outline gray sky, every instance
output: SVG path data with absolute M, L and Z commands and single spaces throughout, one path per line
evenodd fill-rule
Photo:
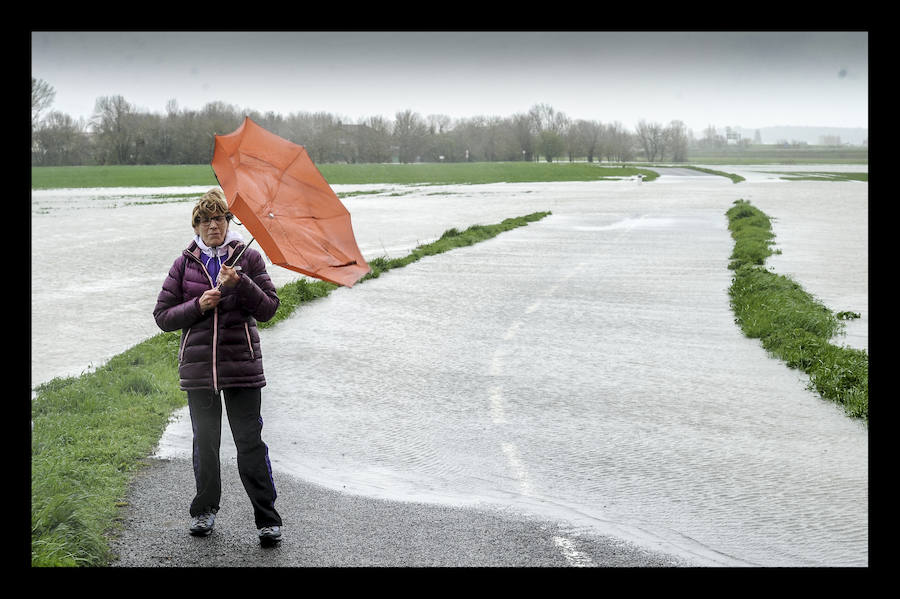
M 327 112 L 351 120 L 378 115 L 390 118 L 408 108 L 422 115 L 443 114 L 456 118 L 480 115 L 508 117 L 544 102 L 574 118 L 620 123 L 632 129 L 640 119 L 666 124 L 676 118 L 698 133 L 708 125 L 753 128 L 776 126 L 868 127 L 868 33 L 862 32 L 365 32 L 32 32 L 32 75 L 48 82 L 57 92 L 50 109 L 89 119 L 98 96 L 120 95 L 141 110 L 163 114 L 167 100 L 175 99 L 181 108 L 200 109 L 207 102 L 218 101 L 264 112 Z

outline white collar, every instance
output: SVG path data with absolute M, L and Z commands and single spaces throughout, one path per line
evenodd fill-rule
M 227 255 L 228 250 L 226 246 L 233 240 L 243 241 L 243 237 L 239 232 L 229 229 L 222 244 L 216 248 L 211 248 L 204 243 L 198 234 L 195 233 L 194 240 L 203 253 L 210 257 L 223 256 Z

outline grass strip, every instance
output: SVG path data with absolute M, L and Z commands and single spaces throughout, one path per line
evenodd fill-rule
M 706 168 L 694 166 L 687 166 L 685 167 L 696 171 L 714 175 L 721 176 L 731 179 L 734 183 L 738 183 L 746 180 L 745 178 L 737 174 Z
M 393 269 L 403 267 L 424 257 L 442 253 L 456 248 L 468 246 L 491 238 L 501 233 L 547 217 L 551 212 L 538 212 L 524 216 L 506 219 L 499 224 L 487 225 L 473 225 L 463 231 L 453 228 L 446 230 L 438 240 L 418 246 L 405 256 L 398 258 L 379 257 L 369 260 L 370 272 L 360 279 L 359 284 L 373 278 L 377 278 L 383 273 Z M 338 286 L 330 282 L 303 278 L 283 285 L 278 291 L 281 303 L 273 318 L 266 322 L 257 324 L 261 328 L 270 328 L 288 316 L 302 303 L 327 295 Z
M 744 182 L 745 178 L 737 174 L 686 164 L 652 164 L 640 163 L 633 166 L 642 166 L 650 168 L 685 168 L 708 174 L 725 177 L 731 179 L 735 183 Z
M 156 335 L 119 354 L 94 371 L 77 377 L 56 378 L 37 387 L 32 404 L 32 456 L 31 495 L 32 565 L 37 567 L 78 566 L 106 566 L 112 557 L 107 535 L 116 530 L 129 482 L 159 441 L 173 412 L 186 404 L 186 396 L 180 389 L 177 366 L 180 332 L 169 332 Z M 483 241 L 504 232 L 544 218 L 551 212 L 539 212 L 489 225 L 475 225 L 462 232 L 451 228 L 434 242 L 418 246 L 408 256 L 392 259 L 381 257 L 369 261 L 373 271 L 361 279 L 360 283 L 425 257 Z M 338 286 L 322 281 L 303 280 L 285 284 L 277 290 L 282 303 L 273 319 L 259 325 L 265 329 L 285 319 L 302 304 L 327 295 Z
M 577 181 L 590 181 L 616 179 L 643 174 L 645 182 L 658 178 L 658 173 L 632 166 L 603 166 L 593 163 L 484 162 L 470 163 L 364 164 L 321 164 L 317 167 L 330 184 L 414 184 L 431 185 Z M 211 165 L 140 165 L 31 167 L 31 186 L 33 190 L 42 189 L 107 187 L 145 187 L 218 185 Z
M 829 341 L 844 328 L 843 318 L 852 313 L 841 312 L 839 317 L 789 277 L 768 271 L 764 266 L 766 258 L 776 252 L 771 247 L 774 238 L 769 217 L 745 200 L 737 200 L 726 213 L 735 244 L 729 267 L 734 273 L 729 293 L 735 320 L 747 337 L 758 338 L 769 354 L 784 361 L 789 367 L 801 370 L 809 375 L 809 389 L 817 391 L 823 398 L 840 404 L 849 416 L 868 421 L 868 356 L 867 351 L 833 344 Z

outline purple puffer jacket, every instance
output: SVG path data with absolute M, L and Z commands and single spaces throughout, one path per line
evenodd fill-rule
M 280 303 L 276 290 L 267 272 L 261 254 L 249 247 L 238 262 L 240 282 L 232 288 L 221 287 L 222 296 L 215 309 L 202 313 L 199 304 L 200 295 L 215 286 L 200 259 L 201 251 L 196 242 L 192 242 L 171 267 L 158 298 L 153 314 L 158 326 L 164 331 L 182 330 L 179 358 L 180 386 L 182 390 L 207 389 L 217 390 L 229 387 L 263 387 L 265 383 L 257 321 L 267 321 L 273 317 Z M 228 244 L 227 260 L 244 245 L 241 241 L 235 240 Z

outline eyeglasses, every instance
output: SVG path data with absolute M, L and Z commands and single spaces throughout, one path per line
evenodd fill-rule
M 210 218 L 208 217 L 200 219 L 199 223 L 207 227 L 211 221 L 215 222 L 215 223 L 220 226 L 225 222 L 226 218 L 224 215 L 221 215 Z

